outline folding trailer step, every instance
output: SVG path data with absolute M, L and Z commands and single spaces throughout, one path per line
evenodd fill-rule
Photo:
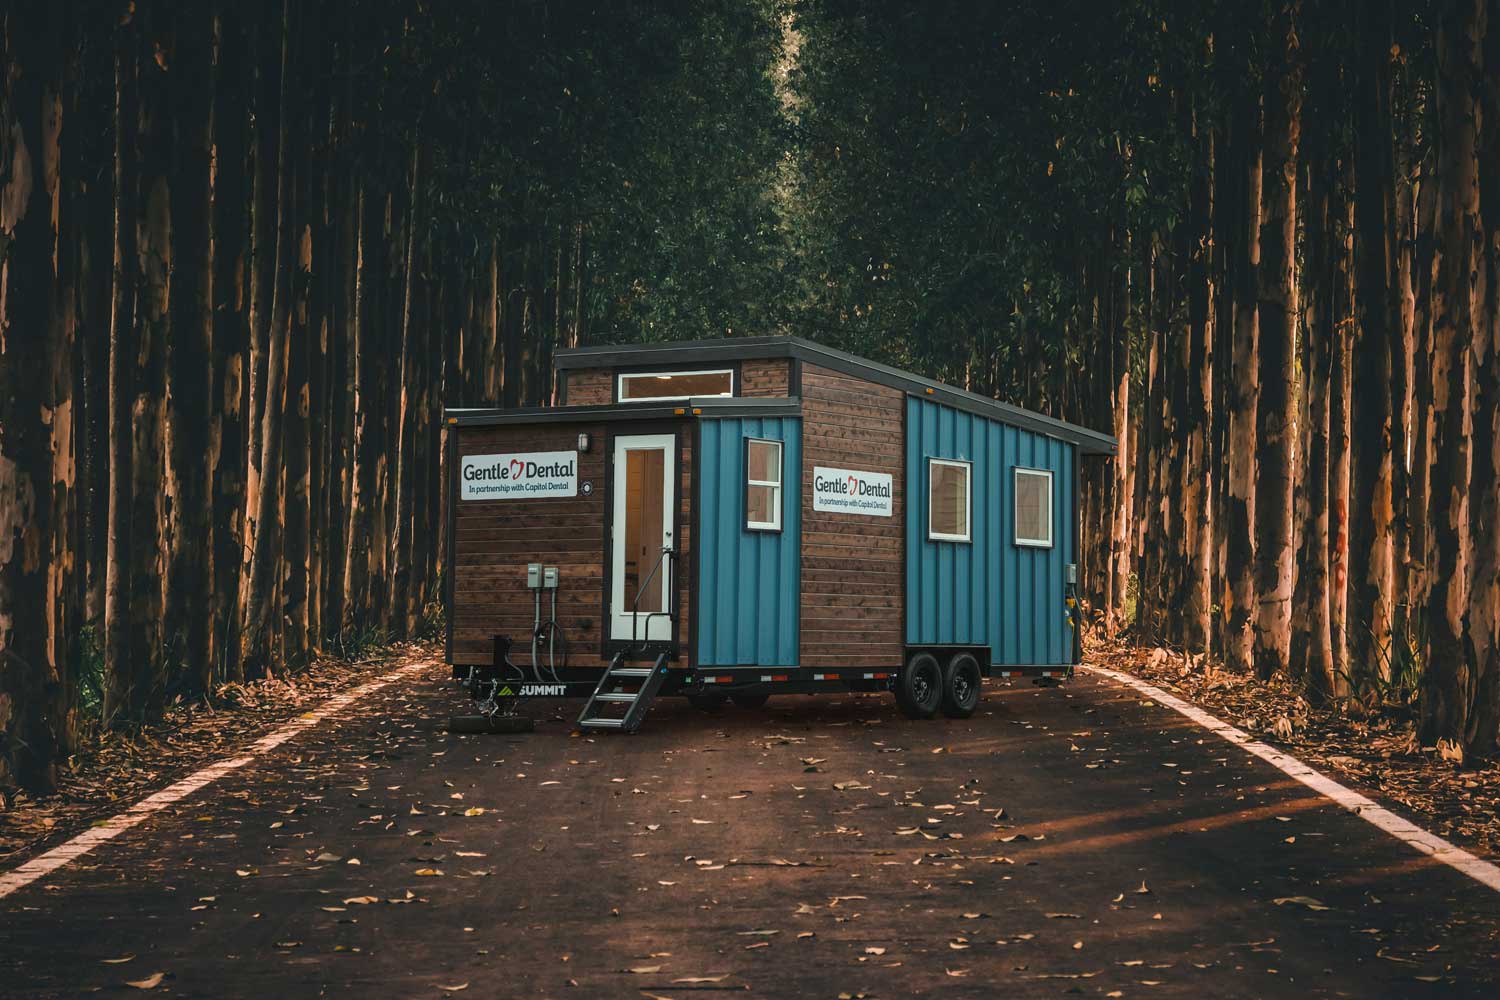
M 622 651 L 616 655 L 580 714 L 576 724 L 582 730 L 596 730 L 611 729 L 627 732 L 636 732 L 667 675 L 666 652 L 660 653 L 652 668 L 624 667 L 626 653 Z M 604 715 L 605 706 L 620 705 L 624 707 L 623 716 Z M 635 690 L 621 690 L 622 685 L 638 680 Z

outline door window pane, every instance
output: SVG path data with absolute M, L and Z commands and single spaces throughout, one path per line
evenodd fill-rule
M 661 556 L 663 541 L 663 521 L 666 499 L 663 494 L 663 483 L 665 452 L 658 448 L 626 451 L 626 476 L 624 576 L 624 610 L 636 609 L 642 612 L 665 610 L 663 580 L 665 568 L 659 569 L 651 576 Z
M 970 541 L 970 482 L 971 464 L 964 462 L 929 459 L 929 537 L 937 540 Z

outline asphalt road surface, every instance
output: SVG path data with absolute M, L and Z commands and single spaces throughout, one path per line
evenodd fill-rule
M 459 700 L 436 664 L 144 822 L 85 857 L 0 901 L 0 996 L 65 997 L 156 982 L 151 995 L 238 997 L 591 997 L 1488 997 L 1500 996 L 1500 895 L 1420 855 L 1273 769 L 1133 692 L 1087 676 L 1062 690 L 989 685 L 980 711 L 971 721 L 905 721 L 887 697 L 774 698 L 767 710 L 704 714 L 673 698 L 657 703 L 638 736 L 570 736 L 576 702 L 537 704 L 538 732 L 523 736 L 452 736 L 442 726 Z

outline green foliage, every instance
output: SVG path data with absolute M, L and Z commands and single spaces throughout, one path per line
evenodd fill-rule
M 105 664 L 102 626 L 96 623 L 88 623 L 80 630 L 76 648 L 77 661 L 72 675 L 76 685 L 75 704 L 81 720 L 93 725 L 99 721 L 103 707 L 105 678 Z
M 599 4 L 577 0 L 496 4 L 483 0 L 454 0 L 429 9 L 409 29 L 389 66 L 381 100 L 393 133 L 414 138 L 432 155 L 439 211 L 433 226 L 457 228 L 477 254 L 495 237 L 503 247 L 534 246 L 521 265 L 543 275 L 560 265 L 553 255 L 560 243 L 570 255 L 580 226 L 590 339 L 604 342 L 763 333 L 777 328 L 783 298 L 784 234 L 772 198 L 773 182 L 788 141 L 771 74 L 782 48 L 773 5 L 755 0 L 675 0 L 655 5 Z
M 1351 631 L 1357 630 L 1359 641 L 1350 643 L 1350 659 L 1341 676 L 1349 691 L 1372 707 L 1405 713 L 1415 712 L 1425 670 L 1422 653 L 1426 645 L 1427 629 L 1425 615 L 1419 610 L 1403 605 L 1397 608 L 1390 623 L 1389 639 L 1382 639 L 1367 622 L 1351 622 Z M 1359 650 L 1367 651 L 1368 656 L 1357 655 Z
M 1203 13 L 1189 4 L 1100 5 L 1067 0 L 1044 5 L 943 3 L 895 8 L 862 0 L 793 0 L 787 5 L 802 42 L 793 84 L 799 97 L 798 198 L 804 325 L 828 340 L 1019 402 L 1055 410 L 1065 403 L 1062 383 L 1078 366 L 1096 323 L 1078 277 L 1086 267 L 1115 273 L 1125 266 L 1126 231 L 1148 234 L 1169 226 L 1186 189 L 1189 138 L 1171 126 L 1182 89 L 1204 72 Z

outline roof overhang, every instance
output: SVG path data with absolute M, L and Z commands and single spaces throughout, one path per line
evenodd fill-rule
M 587 423 L 605 423 L 624 420 L 635 421 L 706 419 L 740 417 L 768 417 L 801 416 L 801 399 L 793 397 L 705 397 L 666 403 L 510 408 L 449 408 L 444 411 L 445 420 L 453 426 L 488 426 Z
M 914 396 L 994 419 L 1006 424 L 1071 443 L 1083 454 L 1112 455 L 1117 452 L 1117 440 L 1111 435 L 1031 411 L 797 337 L 774 336 L 642 344 L 582 347 L 559 350 L 554 357 L 558 371 L 585 368 L 617 368 L 626 366 L 704 364 L 768 358 L 790 358 L 903 390 Z

